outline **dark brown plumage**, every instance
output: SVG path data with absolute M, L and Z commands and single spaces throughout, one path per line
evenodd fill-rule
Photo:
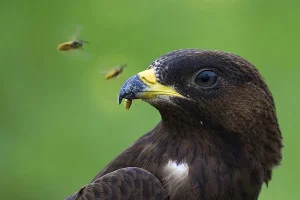
M 243 199 L 248 200 L 258 199 L 262 184 L 270 182 L 273 167 L 279 164 L 282 158 L 282 138 L 277 120 L 274 102 L 271 94 L 265 82 L 255 67 L 244 59 L 234 54 L 217 51 L 209 51 L 194 49 L 186 49 L 172 52 L 161 57 L 154 61 L 149 69 L 129 79 L 122 88 L 120 94 L 120 102 L 123 98 L 130 99 L 143 99 L 159 110 L 163 120 L 152 130 L 142 137 L 132 146 L 123 152 L 95 177 L 91 183 L 70 199 L 133 199 L 212 200 L 216 199 L 227 200 Z M 126 185 L 124 177 L 128 171 L 128 167 L 134 167 L 146 170 L 153 174 L 148 180 L 138 177 L 139 180 L 144 180 L 146 185 L 157 184 L 156 177 L 164 187 L 155 186 L 155 191 L 133 198 L 128 198 L 128 191 L 133 191 L 141 181 L 134 185 Z M 105 188 L 109 191 L 114 191 L 116 198 L 102 198 L 96 188 Z M 121 187 L 116 191 L 115 181 Z M 114 175 L 110 173 L 118 170 Z
M 159 180 L 152 174 L 148 171 L 144 170 L 140 168 L 132 167 L 128 167 L 126 168 L 122 168 L 107 174 L 94 181 L 93 183 L 86 186 L 79 190 L 79 192 L 67 198 L 66 200 L 79 199 L 77 200 L 99 199 L 103 200 L 124 199 L 130 199 L 134 200 L 143 199 L 164 199 L 164 190 Z

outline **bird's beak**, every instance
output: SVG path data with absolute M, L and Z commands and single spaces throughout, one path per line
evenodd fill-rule
M 160 96 L 171 96 L 184 97 L 180 94 L 173 88 L 172 87 L 163 85 L 158 82 L 153 68 L 141 72 L 136 75 L 133 76 L 126 81 L 122 87 L 119 96 L 119 105 L 122 101 L 122 99 L 130 99 L 128 100 L 137 99 L 154 99 L 159 97 Z

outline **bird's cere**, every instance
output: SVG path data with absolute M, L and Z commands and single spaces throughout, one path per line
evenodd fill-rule
M 152 68 L 147 70 L 146 70 L 139 73 L 138 74 L 143 82 L 147 84 L 147 85 L 150 84 L 155 84 L 157 82 L 154 69 Z

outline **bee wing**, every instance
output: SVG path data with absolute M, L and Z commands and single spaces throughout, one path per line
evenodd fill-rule
M 85 40 L 81 40 L 82 42 L 86 44 L 91 44 L 89 42 L 84 39 Z
M 112 69 L 104 69 L 106 70 L 101 69 L 100 72 L 100 74 L 105 75 L 112 71 Z
M 112 73 L 116 71 L 116 68 L 112 68 L 108 69 L 104 69 L 106 70 L 101 69 L 100 72 L 101 74 L 105 74 Z
M 68 58 L 73 60 L 80 61 L 89 60 L 93 58 L 93 55 L 91 53 L 84 51 L 80 49 L 71 49 L 69 50 L 60 52 L 63 54 L 68 57 Z
M 120 65 L 121 68 L 125 68 L 127 66 L 127 62 L 126 64 Z
M 56 29 L 56 33 L 59 38 L 61 38 L 60 40 L 66 41 L 70 41 L 75 40 L 79 37 L 84 27 L 83 25 L 73 24 L 61 24 L 63 25 L 58 25 L 58 27 Z
M 71 196 L 66 198 L 65 200 L 82 200 L 86 199 L 93 200 L 112 200 L 117 199 L 128 200 L 132 199 L 137 200 L 143 200 L 147 199 L 158 200 L 163 200 L 167 196 L 165 191 L 163 187 L 158 178 L 148 171 L 141 168 L 133 167 L 127 167 L 114 171 L 103 176 L 79 190 L 80 191 Z
M 76 25 L 75 32 L 72 38 L 74 39 L 72 40 L 77 40 L 79 37 L 84 27 L 83 25 Z
M 83 49 L 77 49 L 79 50 L 74 50 L 69 53 L 71 53 L 73 58 L 76 60 L 90 60 L 93 56 L 92 54 L 86 51 L 81 50 Z

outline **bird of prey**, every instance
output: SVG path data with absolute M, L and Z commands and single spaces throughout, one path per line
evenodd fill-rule
M 141 72 L 127 80 L 121 89 L 119 96 L 119 103 L 124 99 L 141 99 L 149 103 L 159 111 L 162 119 L 153 129 L 144 135 L 107 165 L 89 184 L 67 199 L 104 200 L 130 200 L 161 200 L 165 199 L 178 200 L 257 200 L 264 183 L 268 184 L 271 178 L 273 168 L 281 163 L 283 146 L 281 133 L 277 119 L 275 107 L 272 95 L 264 80 L 256 68 L 248 61 L 237 55 L 225 52 L 195 49 L 184 49 L 174 51 L 162 56 L 153 62 L 147 70 Z

